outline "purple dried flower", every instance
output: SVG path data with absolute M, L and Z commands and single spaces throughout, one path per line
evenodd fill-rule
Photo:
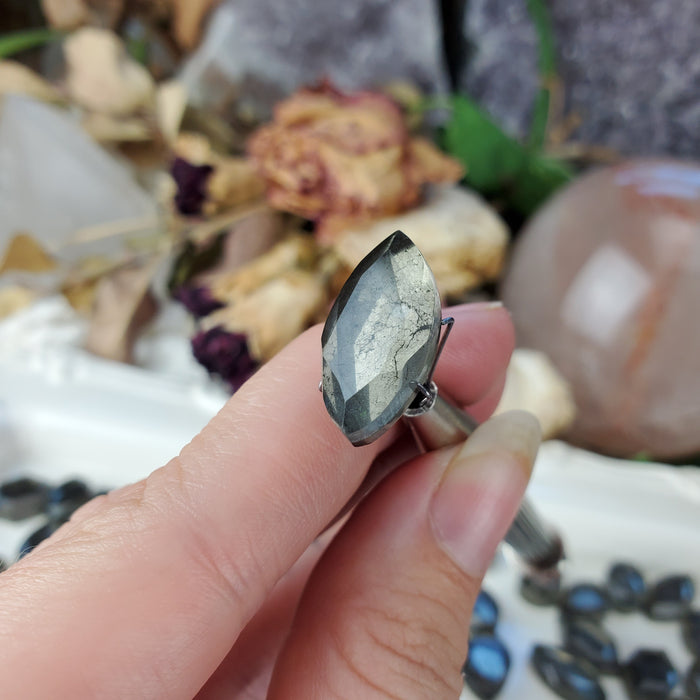
M 197 166 L 177 156 L 171 167 L 171 173 L 177 185 L 177 192 L 174 199 L 178 211 L 184 215 L 198 215 L 202 213 L 202 207 L 206 198 L 206 183 L 213 170 L 212 166 L 208 164 Z
M 209 288 L 205 286 L 193 286 L 183 285 L 176 289 L 172 297 L 177 300 L 185 306 L 189 312 L 197 318 L 201 318 L 225 306 L 225 304 L 214 298 Z
M 254 372 L 257 368 L 257 364 L 251 357 L 248 349 L 247 340 L 244 334 L 228 332 L 221 325 L 206 331 L 200 332 L 191 339 L 194 357 L 211 373 L 217 374 L 230 384 L 233 391 L 237 390 Z

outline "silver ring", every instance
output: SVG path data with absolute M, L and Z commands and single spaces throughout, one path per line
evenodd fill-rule
M 433 373 L 454 323 L 453 318 L 442 318 L 440 298 L 433 274 L 419 250 L 403 232 L 396 231 L 377 246 L 358 264 L 339 293 L 326 321 L 322 336 L 323 367 L 320 387 L 329 415 L 352 444 L 359 446 L 372 443 L 398 421 L 406 417 L 421 449 L 430 450 L 463 441 L 478 425 L 474 419 L 443 396 L 433 381 Z M 540 571 L 552 570 L 564 556 L 561 538 L 541 520 L 531 503 L 524 501 L 505 539 L 531 568 Z M 367 494 L 385 474 L 370 474 L 343 512 Z

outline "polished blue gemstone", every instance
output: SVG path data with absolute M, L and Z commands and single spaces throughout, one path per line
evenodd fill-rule
M 683 627 L 683 636 L 686 644 L 691 653 L 700 659 L 700 610 L 695 610 L 688 613 L 683 620 L 682 629 Z
M 43 541 L 49 537 L 60 527 L 62 523 L 58 521 L 49 521 L 29 536 L 21 546 L 18 554 L 18 558 L 21 558 L 28 554 Z
M 640 608 L 646 593 L 646 584 L 640 571 L 631 564 L 623 563 L 617 563 L 609 570 L 607 581 L 607 592 L 613 606 L 617 610 L 621 612 L 627 612 Z
M 696 660 L 689 670 L 686 676 L 685 687 L 686 692 L 690 700 L 700 700 L 700 660 Z
M 24 477 L 5 482 L 0 487 L 0 518 L 15 521 L 22 520 L 34 516 L 43 512 L 47 501 L 48 487 L 42 483 L 30 478 Z
M 598 680 L 596 670 L 584 660 L 575 657 L 567 651 L 546 645 L 536 645 L 533 651 L 531 661 L 534 669 L 547 686 L 558 695 L 566 700 L 605 700 L 606 696 Z
M 463 680 L 477 697 L 488 699 L 496 697 L 506 680 L 510 666 L 510 657 L 506 648 L 498 638 L 488 635 L 480 635 L 472 638 L 469 643 L 469 650 L 467 659 L 462 669 Z
M 588 583 L 582 583 L 573 586 L 564 593 L 561 604 L 562 610 L 565 615 L 574 616 L 588 617 L 595 620 L 600 620 L 607 611 L 610 605 L 609 600 L 606 594 L 599 586 Z
M 552 574 L 541 574 L 526 574 L 521 578 L 520 587 L 520 593 L 523 598 L 530 603 L 537 606 L 551 606 L 559 603 L 561 595 L 561 578 L 558 573 Z
M 564 644 L 568 651 L 578 657 L 582 657 L 598 670 L 604 673 L 616 673 L 619 669 L 618 656 L 615 642 L 607 631 L 596 621 L 582 617 L 564 618 L 563 624 L 564 630 Z
M 679 676 L 665 652 L 659 650 L 641 649 L 635 653 L 625 665 L 623 673 L 629 696 L 634 700 L 665 700 L 670 697 L 671 692 L 678 682 Z
M 482 589 L 478 595 L 473 609 L 470 627 L 471 632 L 493 632 L 497 623 L 499 614 L 498 606 L 495 600 L 489 593 Z
M 63 483 L 49 491 L 46 511 L 50 518 L 67 520 L 73 512 L 90 500 L 94 494 L 84 481 L 77 479 L 73 479 Z
M 660 580 L 652 589 L 647 597 L 644 607 L 647 614 L 650 618 L 658 620 L 673 620 L 682 618 L 689 611 L 695 592 L 694 583 L 688 575 L 673 575 Z

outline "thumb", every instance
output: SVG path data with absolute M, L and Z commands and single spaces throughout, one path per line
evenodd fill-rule
M 514 411 L 489 420 L 475 431 L 463 447 L 420 456 L 396 472 L 362 504 L 331 545 L 311 577 L 299 607 L 292 632 L 278 660 L 268 698 L 457 698 L 461 688 L 460 668 L 466 658 L 470 614 L 485 571 L 515 515 L 526 486 L 540 440 L 539 424 L 529 413 Z

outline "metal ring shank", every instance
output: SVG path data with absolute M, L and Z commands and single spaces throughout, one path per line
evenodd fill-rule
M 526 563 L 539 570 L 555 567 L 564 555 L 562 540 L 555 532 L 545 525 L 528 499 L 524 499 L 511 527 L 506 535 L 505 539 Z M 478 424 L 472 417 L 443 398 L 435 388 L 435 394 L 432 398 L 432 404 L 426 412 L 411 417 L 408 422 L 421 445 L 427 450 L 432 450 L 461 442 L 475 430 Z

